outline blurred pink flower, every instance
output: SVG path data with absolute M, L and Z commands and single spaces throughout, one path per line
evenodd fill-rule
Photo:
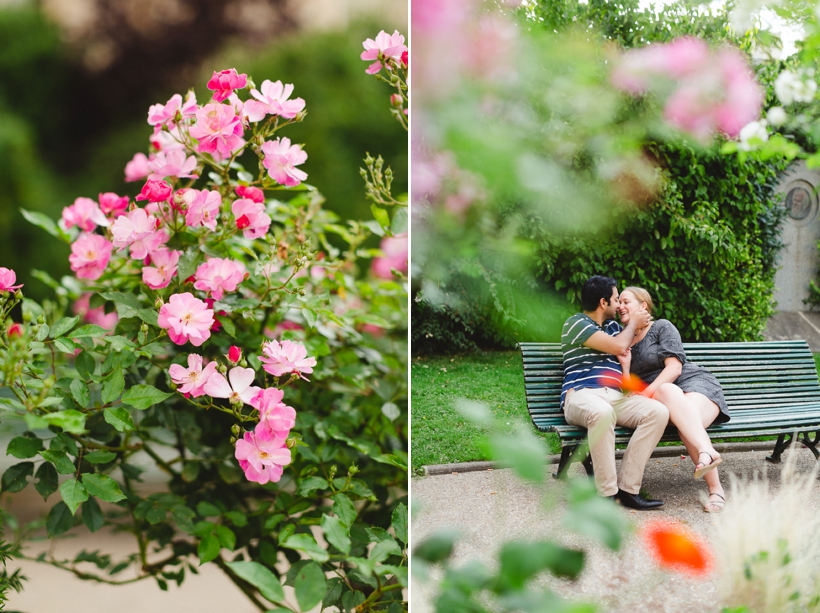
M 17 322 L 12 322 L 9 326 L 7 330 L 7 335 L 9 339 L 18 338 L 23 336 L 25 330 L 22 324 Z
M 198 178 L 198 175 L 193 173 L 197 165 L 194 155 L 186 157 L 185 151 L 178 149 L 165 152 L 158 152 L 155 158 L 148 163 L 148 168 L 152 173 L 148 178 L 154 180 L 162 179 L 166 177 L 187 178 Z
M 267 233 L 271 223 L 271 219 L 265 212 L 265 208 L 264 204 L 255 202 L 246 198 L 242 198 L 233 202 L 231 208 L 236 221 L 237 228 L 242 229 L 244 237 L 250 239 L 258 238 L 263 236 Z
M 145 154 L 138 152 L 133 157 L 125 166 L 125 181 L 128 182 L 138 181 L 147 177 L 150 171 L 148 167 L 149 158 Z
M 214 361 L 209 362 L 203 369 L 203 360 L 202 356 L 195 354 L 189 354 L 187 359 L 188 365 L 187 369 L 180 365 L 176 364 L 172 364 L 169 369 L 169 373 L 174 383 L 180 386 L 177 391 L 184 394 L 189 394 L 195 398 L 204 395 L 203 388 L 210 378 L 216 373 L 217 363 Z
M 379 56 L 381 54 L 383 58 L 390 58 L 398 62 L 402 62 L 402 55 L 409 50 L 404 43 L 405 39 L 396 29 L 391 36 L 383 30 L 376 36 L 376 40 L 367 38 L 363 43 L 365 51 L 361 53 L 360 57 L 362 60 L 374 62 L 366 69 L 366 74 L 376 74 L 381 70 L 382 66 Z
M 189 340 L 195 346 L 200 346 L 210 337 L 211 327 L 214 321 L 213 311 L 207 308 L 205 302 L 194 297 L 191 293 L 184 293 L 171 295 L 168 302 L 161 307 L 159 312 L 158 323 L 160 327 L 167 330 L 170 338 L 174 343 L 181 345 Z
M 391 268 L 404 273 L 407 271 L 407 263 L 409 248 L 407 234 L 390 237 L 386 237 L 382 239 L 380 247 L 384 255 L 373 260 L 371 267 L 373 274 L 380 278 L 392 280 L 394 277 Z
M 215 300 L 220 300 L 225 292 L 233 292 L 244 279 L 247 272 L 243 264 L 235 260 L 216 258 L 210 258 L 196 268 L 194 288 L 209 292 Z
M 261 86 L 261 92 L 255 89 L 250 92 L 254 99 L 245 102 L 243 113 L 250 121 L 257 122 L 263 119 L 267 115 L 277 115 L 288 119 L 292 119 L 305 108 L 305 102 L 302 98 L 288 99 L 292 93 L 294 88 L 292 84 L 283 85 L 281 81 L 272 82 L 266 79 Z
M 235 193 L 241 198 L 246 198 L 258 203 L 264 203 L 264 191 L 259 188 L 250 186 L 238 185 L 235 189 Z
M 201 108 L 196 114 L 196 122 L 190 129 L 190 135 L 199 141 L 197 151 L 205 153 L 217 153 L 224 157 L 229 156 L 244 145 L 245 141 L 242 137 L 244 130 L 241 119 L 232 106 L 216 103 L 212 103 Z
M 285 405 L 282 401 L 284 394 L 282 390 L 275 388 L 267 388 L 259 391 L 251 400 L 249 404 L 259 411 L 260 422 L 257 431 L 266 430 L 271 437 L 286 438 L 291 430 L 295 425 L 296 411 L 292 407 Z
M 88 323 L 97 325 L 108 330 L 113 330 L 116 326 L 119 320 L 118 314 L 114 311 L 106 313 L 103 305 L 92 309 L 90 307 L 91 293 L 84 293 L 73 303 L 72 308 L 73 313 L 82 317 Z
M 249 404 L 254 397 L 260 392 L 261 388 L 252 385 L 255 375 L 254 369 L 244 368 L 236 366 L 228 372 L 228 379 L 218 372 L 210 376 L 203 388 L 204 393 L 215 398 L 227 398 L 232 403 L 237 403 Z
M 172 196 L 173 191 L 170 185 L 165 181 L 150 179 L 144 184 L 140 194 L 136 196 L 135 200 L 139 201 L 146 200 L 153 203 L 166 201 Z
M 193 227 L 200 226 L 206 227 L 212 231 L 216 229 L 216 221 L 219 216 L 220 207 L 222 203 L 222 198 L 219 192 L 215 191 L 189 189 L 181 196 L 187 205 L 186 218 L 186 224 Z
M 268 141 L 263 144 L 261 150 L 264 155 L 263 164 L 271 177 L 280 184 L 289 187 L 297 186 L 307 178 L 307 173 L 294 167 L 300 165 L 306 161 L 308 155 L 302 150 L 300 145 L 292 145 L 289 138 L 278 138 L 274 141 Z
M 286 331 L 303 330 L 304 328 L 298 323 L 288 320 L 283 320 L 272 329 L 268 328 L 265 328 L 264 335 L 269 338 L 274 339 L 281 338 L 282 333 Z
M 283 467 L 291 463 L 291 452 L 286 446 L 286 438 L 268 438 L 266 433 L 245 432 L 243 438 L 237 441 L 236 445 L 235 456 L 249 481 L 256 482 L 262 484 L 279 481 L 283 472 Z
M 264 370 L 270 374 L 277 377 L 292 373 L 298 374 L 302 379 L 309 380 L 303 375 L 312 373 L 317 362 L 314 357 L 307 357 L 307 350 L 303 344 L 287 340 L 280 342 L 273 340 L 263 344 L 262 350 L 264 355 L 258 359 L 263 363 Z
M 97 226 L 108 227 L 110 223 L 96 202 L 89 198 L 81 197 L 77 197 L 72 205 L 63 208 L 62 213 L 62 218 L 66 228 L 74 227 L 75 225 L 85 232 L 92 232 Z
M 106 215 L 110 217 L 117 217 L 124 214 L 129 204 L 129 199 L 126 195 L 121 197 L 115 193 L 111 192 L 104 193 L 100 193 L 98 198 L 101 211 Z
M 153 215 L 149 215 L 146 210 L 138 208 L 116 219 L 111 229 L 113 237 L 113 244 L 119 251 L 130 245 L 130 258 L 142 260 L 150 253 L 156 251 L 169 237 L 165 234 L 157 230 L 158 221 Z
M 176 126 L 176 117 L 178 113 L 182 117 L 191 116 L 197 110 L 197 102 L 194 92 L 189 92 L 186 96 L 184 103 L 181 94 L 175 94 L 170 98 L 166 104 L 155 104 L 149 107 L 147 122 L 157 130 L 163 125 L 172 128 Z
M 88 234 L 82 233 L 71 246 L 71 253 L 69 259 L 71 270 L 75 272 L 78 278 L 96 280 L 102 275 L 112 255 L 113 245 L 102 236 L 95 234 Z
M 218 102 L 223 102 L 236 89 L 244 89 L 247 85 L 247 74 L 237 74 L 236 69 L 232 68 L 218 72 L 215 71 L 207 84 L 208 89 L 214 91 L 213 99 Z
M 0 292 L 13 292 L 23 286 L 23 284 L 15 285 L 16 279 L 16 275 L 15 271 L 4 267 L 0 267 Z
M 150 266 L 147 265 L 142 268 L 142 278 L 144 283 L 154 290 L 163 288 L 168 286 L 172 278 L 177 272 L 177 265 L 181 252 L 163 247 L 151 252 L 149 256 L 150 262 Z

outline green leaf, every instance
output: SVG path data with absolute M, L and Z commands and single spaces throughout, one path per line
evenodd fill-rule
M 124 389 L 125 383 L 121 365 L 117 364 L 109 375 L 104 378 L 102 382 L 102 390 L 101 397 L 104 404 L 110 404 L 118 398 Z
M 24 218 L 32 224 L 45 230 L 46 232 L 55 237 L 60 238 L 62 233 L 54 220 L 42 213 L 34 211 L 29 211 L 25 209 L 21 208 L 20 211 Z
M 328 552 L 318 545 L 313 537 L 308 534 L 294 534 L 281 544 L 282 547 L 303 551 L 309 555 L 314 560 L 321 563 L 326 562 L 329 558 Z
M 221 323 L 226 333 L 233 338 L 236 338 L 236 329 L 234 324 L 228 316 L 218 315 L 213 316 Z
M 112 478 L 107 475 L 99 474 L 84 473 L 82 476 L 83 483 L 90 494 L 107 502 L 116 502 L 125 498 L 125 496 L 122 492 L 118 483 Z
M 27 478 L 32 475 L 34 466 L 33 462 L 26 461 L 16 464 L 8 468 L 4 473 L 1 482 L 3 492 L 18 492 L 25 488 L 28 483 Z
M 303 566 L 299 571 L 295 579 L 295 595 L 300 607 L 301 611 L 308 611 L 321 602 L 325 594 L 326 588 L 326 578 L 320 566 L 313 561 Z
M 73 434 L 81 434 L 85 432 L 85 426 L 86 416 L 78 410 L 71 409 L 61 411 L 44 415 L 43 418 L 48 424 L 62 428 L 66 432 Z
M 413 557 L 432 563 L 436 563 L 445 560 L 451 556 L 458 534 L 455 530 L 445 529 L 436 532 L 414 547 Z
M 167 399 L 173 395 L 173 392 L 163 392 L 153 386 L 141 384 L 132 387 L 123 394 L 121 401 L 139 410 L 144 410 Z
M 68 507 L 73 517 L 80 504 L 88 499 L 88 493 L 85 487 L 77 479 L 73 478 L 64 482 L 60 487 L 61 497 Z
M 44 341 L 48 337 L 50 330 L 48 324 L 42 324 L 38 330 L 37 334 L 35 336 L 35 341 Z
M 570 484 L 568 495 L 570 510 L 564 517 L 563 523 L 565 527 L 578 533 L 595 538 L 612 550 L 618 550 L 626 533 L 630 530 L 630 524 L 622 512 L 613 503 L 598 496 L 594 484 L 588 480 L 573 480 Z
M 220 544 L 218 538 L 215 533 L 211 532 L 202 537 L 198 545 L 198 556 L 200 560 L 200 566 L 214 559 L 219 555 L 220 549 Z
M 302 480 L 299 486 L 298 495 L 305 496 L 315 490 L 322 490 L 327 489 L 328 485 L 327 480 L 323 478 L 314 476 L 303 479 Z
M 284 601 L 285 597 L 283 589 L 279 579 L 266 567 L 259 563 L 251 561 L 240 561 L 236 562 L 229 562 L 225 564 L 238 576 L 258 589 L 261 595 L 268 600 L 275 603 L 279 603 Z
M 231 529 L 223 525 L 216 525 L 215 530 L 216 534 L 221 546 L 231 551 L 235 550 L 236 542 L 236 535 Z
M 93 533 L 100 529 L 104 524 L 104 516 L 96 499 L 92 497 L 83 503 L 81 512 L 83 521 L 88 528 Z
M 401 549 L 397 542 L 391 538 L 378 542 L 369 552 L 368 558 L 377 564 L 383 562 L 391 555 L 401 555 Z
M 53 341 L 55 348 L 64 353 L 73 354 L 76 350 L 76 345 L 72 340 L 68 338 L 60 337 Z
M 371 204 L 371 211 L 373 215 L 374 219 L 376 219 L 382 228 L 387 229 L 390 225 L 390 221 L 389 216 L 385 210 L 379 207 L 374 204 Z
M 6 455 L 10 455 L 22 459 L 34 457 L 37 453 L 43 449 L 43 440 L 37 437 L 18 436 L 12 439 L 9 443 L 7 448 Z
M 117 457 L 115 453 L 105 450 L 97 450 L 92 452 L 85 455 L 84 458 L 87 461 L 93 464 L 104 464 L 113 461 Z
M 545 470 L 544 465 L 547 452 L 544 442 L 524 428 L 519 428 L 514 435 L 500 434 L 494 434 L 489 438 L 493 457 L 499 461 L 502 465 L 511 467 L 523 479 L 537 483 L 542 483 L 545 476 Z
M 200 501 L 197 505 L 197 513 L 202 517 L 216 517 L 222 514 L 221 510 L 215 505 L 207 501 Z
M 68 336 L 73 339 L 87 337 L 92 337 L 96 338 L 104 336 L 108 331 L 100 326 L 93 324 L 86 324 L 72 331 Z
M 329 516 L 323 513 L 321 524 L 326 540 L 340 551 L 346 554 L 350 554 L 351 541 L 349 535 L 349 527 L 345 524 L 337 516 Z
M 52 538 L 60 535 L 68 531 L 73 525 L 73 515 L 64 501 L 59 501 L 50 511 L 47 517 L 46 522 L 47 532 L 48 536 Z
M 79 321 L 79 316 L 72 317 L 64 317 L 51 326 L 50 335 L 51 338 L 55 339 L 62 336 L 71 330 Z
M 196 248 L 189 248 L 179 259 L 177 269 L 178 278 L 183 281 L 193 275 L 204 256 L 204 254 Z
M 43 462 L 35 473 L 35 489 L 45 500 L 58 489 L 58 476 L 54 465 L 48 462 Z
M 348 526 L 352 526 L 357 516 L 357 511 L 351 500 L 344 494 L 339 493 L 334 496 L 334 503 L 332 507 L 332 512 L 341 519 L 341 521 Z
M 105 421 L 114 427 L 117 431 L 122 432 L 131 431 L 135 429 L 135 425 L 131 416 L 127 409 L 123 407 L 114 407 L 104 409 L 104 417 Z
M 243 527 L 248 524 L 248 520 L 246 515 L 240 511 L 229 511 L 223 514 L 233 524 L 238 527 Z
M 81 408 L 87 408 L 90 402 L 90 394 L 88 386 L 83 380 L 78 378 L 73 380 L 70 386 L 71 395 Z
M 56 467 L 56 471 L 63 475 L 72 474 L 75 472 L 75 466 L 64 450 L 60 450 L 52 449 L 50 450 L 43 451 L 39 453 L 46 461 L 51 463 Z
M 527 581 L 543 570 L 548 570 L 556 576 L 573 579 L 578 576 L 583 569 L 585 556 L 583 551 L 564 548 L 550 541 L 531 542 L 507 541 L 503 546 L 499 557 L 500 561 L 500 566 L 497 589 L 501 592 L 522 589 Z
M 392 524 L 397 538 L 403 543 L 407 544 L 408 540 L 408 511 L 406 505 L 400 503 L 394 510 L 392 516 Z
M 90 379 L 91 375 L 93 375 L 96 367 L 96 362 L 94 358 L 87 350 L 83 350 L 75 357 L 74 364 L 81 379 L 86 380 Z

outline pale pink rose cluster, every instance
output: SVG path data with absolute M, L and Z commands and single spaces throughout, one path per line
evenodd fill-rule
M 746 124 L 759 118 L 764 98 L 764 91 L 757 82 L 745 56 L 738 50 L 729 46 L 711 50 L 705 41 L 692 37 L 683 37 L 666 44 L 656 44 L 626 52 L 612 73 L 611 80 L 616 87 L 634 94 L 662 90 L 657 85 L 673 83 L 673 92 L 666 97 L 664 105 L 664 118 L 672 126 L 703 141 L 710 139 L 717 131 L 734 138 Z
M 365 50 L 361 53 L 360 59 L 373 62 L 366 70 L 367 74 L 377 74 L 384 66 L 386 70 L 391 70 L 391 59 L 396 65 L 400 64 L 406 68 L 408 64 L 408 48 L 404 43 L 406 38 L 396 29 L 391 36 L 382 29 L 374 40 L 369 38 L 362 42 Z
M 0 267 L 0 292 L 13 292 L 23 286 L 23 284 L 19 284 L 15 285 L 16 279 L 16 275 L 15 271 L 4 267 Z
M 383 255 L 374 259 L 371 265 L 371 270 L 376 277 L 389 280 L 394 279 L 392 269 L 406 274 L 408 266 L 409 243 L 407 234 L 403 234 L 392 237 L 386 237 L 382 239 L 380 247 Z
M 264 343 L 262 349 L 263 355 L 259 359 L 265 371 L 274 376 L 278 377 L 289 374 L 296 374 L 304 380 L 309 380 L 303 375 L 312 373 L 317 363 L 315 357 L 307 357 L 307 350 L 304 345 L 288 340 L 281 341 L 273 340 Z

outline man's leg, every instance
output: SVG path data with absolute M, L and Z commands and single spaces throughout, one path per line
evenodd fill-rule
M 614 451 L 614 441 L 615 411 L 604 388 L 589 388 L 572 391 L 565 400 L 564 412 L 567 423 L 587 428 L 590 452 L 594 468 L 594 477 L 598 493 L 603 496 L 611 496 L 617 493 L 618 487 Z
M 621 395 L 621 399 L 613 401 L 617 414 L 616 423 L 635 430 L 624 453 L 618 477 L 618 488 L 633 495 L 639 493 L 646 464 L 660 439 L 668 423 L 669 415 L 667 408 L 661 402 L 639 395 L 624 396 L 619 392 L 610 390 L 612 396 Z

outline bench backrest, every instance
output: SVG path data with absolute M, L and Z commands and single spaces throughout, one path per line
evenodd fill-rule
M 803 407 L 820 404 L 820 385 L 813 356 L 804 340 L 730 343 L 684 343 L 684 348 L 689 360 L 706 368 L 716 376 L 723 387 L 727 402 L 732 412 L 768 409 L 775 411 L 798 411 Z M 559 406 L 561 385 L 563 380 L 563 360 L 560 343 L 525 343 L 518 344 L 522 352 L 527 405 L 535 426 L 544 431 L 551 425 L 563 423 L 563 414 Z

